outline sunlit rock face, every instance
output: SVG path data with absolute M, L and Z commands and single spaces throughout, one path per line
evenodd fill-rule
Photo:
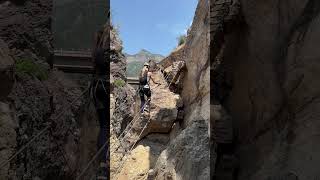
M 192 26 L 188 32 L 186 43 L 178 48 L 162 62 L 163 68 L 168 68 L 175 61 L 185 60 L 186 64 L 186 72 L 183 81 L 181 99 L 184 106 L 184 119 L 181 127 L 177 129 L 180 125 L 175 124 L 172 133 L 176 135 L 172 137 L 165 150 L 161 153 L 155 166 L 156 178 L 160 180 L 165 179 L 189 180 L 194 179 L 209 179 L 210 170 L 209 151 L 209 143 L 208 126 L 210 114 L 210 78 L 209 55 L 209 1 L 205 0 L 200 0 L 196 11 Z

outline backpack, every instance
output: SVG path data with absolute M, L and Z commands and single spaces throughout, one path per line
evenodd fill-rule
M 139 81 L 140 85 L 146 85 L 148 83 L 147 80 L 147 75 L 148 71 L 143 69 L 140 74 Z

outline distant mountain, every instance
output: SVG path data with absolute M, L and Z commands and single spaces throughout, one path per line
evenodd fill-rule
M 141 50 L 141 51 L 136 54 L 132 55 L 128 54 L 125 53 L 126 58 L 127 62 L 127 76 L 134 77 L 138 76 L 139 73 L 142 68 L 144 63 L 151 59 L 155 60 L 156 62 L 160 62 L 161 60 L 165 58 L 165 57 L 159 54 L 154 54 L 144 49 Z
M 160 61 L 165 57 L 159 54 L 154 54 L 144 49 L 143 49 L 138 53 L 133 55 L 127 54 L 125 53 L 126 58 L 128 63 L 133 62 L 139 61 L 140 62 L 145 62 L 149 60 L 150 58 L 156 60 L 158 62 Z

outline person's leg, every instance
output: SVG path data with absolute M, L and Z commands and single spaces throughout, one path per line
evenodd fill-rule
M 149 111 L 149 106 L 150 102 L 151 98 L 150 100 L 151 96 L 151 92 L 149 88 L 143 88 L 143 92 L 145 96 L 146 95 L 147 96 L 147 100 L 144 105 L 142 109 L 143 109 L 142 112 Z
M 141 101 L 140 110 L 141 112 L 143 109 L 143 107 L 145 103 L 145 101 L 143 89 L 140 89 L 139 92 L 140 97 Z
M 150 88 L 146 89 L 145 88 L 145 93 L 147 97 L 148 102 L 147 105 L 149 105 L 151 100 L 151 92 Z

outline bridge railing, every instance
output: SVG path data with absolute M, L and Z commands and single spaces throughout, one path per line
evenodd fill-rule
M 78 56 L 76 55 L 83 56 L 92 56 L 92 51 L 90 49 L 86 50 L 61 50 L 63 49 L 57 50 L 58 49 L 54 50 L 54 55 L 57 56 Z

